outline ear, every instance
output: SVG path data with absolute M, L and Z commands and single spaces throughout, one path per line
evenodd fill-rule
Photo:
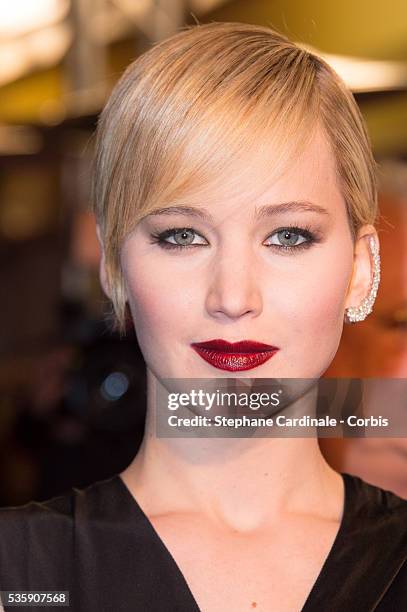
M 379 240 L 376 230 L 373 225 L 364 225 L 358 232 L 354 248 L 354 258 L 352 276 L 348 288 L 345 305 L 345 308 L 354 307 L 358 307 L 362 301 L 369 293 L 371 286 L 373 275 L 373 259 L 369 244 L 369 238 L 373 235 L 379 247 Z
M 99 275 L 100 281 L 103 291 L 108 298 L 111 299 L 110 291 L 107 279 L 106 263 L 105 258 L 105 253 L 103 241 L 101 235 L 101 230 L 99 225 L 96 226 L 96 231 L 98 239 L 100 245 L 101 253 L 99 269 Z

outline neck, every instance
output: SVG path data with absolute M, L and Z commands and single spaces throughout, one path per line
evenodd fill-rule
M 157 408 L 153 375 L 148 373 L 148 401 L 146 427 L 143 442 L 137 456 L 122 475 L 123 480 L 148 515 L 159 515 L 171 512 L 198 512 L 215 521 L 241 531 L 251 531 L 286 512 L 309 513 L 331 520 L 340 520 L 338 508 L 342 509 L 343 486 L 341 477 L 329 467 L 321 453 L 316 436 L 305 438 L 177 438 L 157 438 L 155 431 L 155 412 Z

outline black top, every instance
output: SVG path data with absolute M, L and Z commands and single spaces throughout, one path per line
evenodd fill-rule
M 199 608 L 178 566 L 146 516 L 120 477 L 116 475 L 82 490 L 72 489 L 70 493 L 41 503 L 32 501 L 24 506 L 0 509 L 0 590 L 70 591 L 70 608 L 76 612 L 198 612 Z M 407 610 L 407 503 L 391 493 L 370 485 L 356 477 L 343 473 L 345 488 L 344 512 L 339 530 L 329 554 L 301 612 L 371 612 L 397 612 Z M 48 609 L 33 606 L 18 608 L 28 611 Z M 5 605 L 5 611 L 16 609 Z M 224 609 L 228 612 L 228 604 L 225 600 Z

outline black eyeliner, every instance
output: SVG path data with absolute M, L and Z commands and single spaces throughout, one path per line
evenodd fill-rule
M 184 231 L 191 231 L 196 235 L 203 236 L 190 227 L 174 227 L 166 229 L 160 232 L 152 232 L 150 235 L 150 244 L 158 244 L 162 248 L 169 250 L 178 249 L 184 250 L 189 248 L 193 248 L 205 246 L 210 246 L 208 245 L 201 244 L 181 245 L 167 242 L 165 238 L 172 236 L 176 233 Z
M 312 245 L 321 241 L 321 237 L 308 226 L 301 227 L 297 225 L 291 225 L 287 226 L 283 226 L 274 230 L 266 237 L 264 241 L 283 231 L 289 231 L 302 236 L 308 239 L 296 246 L 270 244 L 264 246 L 288 253 L 310 248 Z M 150 235 L 150 244 L 157 244 L 162 248 L 169 250 L 179 249 L 183 250 L 205 246 L 209 246 L 209 244 L 199 244 L 181 245 L 167 242 L 167 238 L 179 232 L 186 231 L 190 231 L 199 236 L 204 237 L 191 227 L 170 227 L 160 232 L 152 232 Z
M 291 225 L 289 226 L 282 226 L 274 230 L 266 237 L 265 241 L 269 239 L 276 234 L 284 231 L 288 231 L 305 237 L 307 240 L 297 245 L 280 245 L 272 244 L 264 245 L 268 248 L 276 249 L 280 252 L 290 253 L 294 254 L 296 252 L 308 249 L 317 243 L 321 242 L 321 237 L 319 233 L 314 231 L 308 226 Z

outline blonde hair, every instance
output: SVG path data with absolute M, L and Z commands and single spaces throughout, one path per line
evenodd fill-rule
M 142 218 L 156 208 L 173 205 L 197 185 L 208 185 L 232 175 L 228 169 L 243 151 L 260 151 L 265 155 L 271 146 L 276 167 L 283 167 L 290 155 L 307 142 L 317 125 L 321 125 L 334 153 L 339 183 L 346 205 L 353 240 L 360 225 L 376 222 L 377 212 L 376 168 L 362 117 L 353 97 L 336 73 L 319 57 L 299 47 L 280 34 L 267 27 L 237 23 L 211 23 L 188 28 L 153 47 L 130 65 L 116 85 L 100 117 L 97 130 L 93 185 L 94 210 L 104 248 L 107 279 L 118 330 L 124 331 L 126 298 L 120 262 L 120 250 L 124 240 Z

